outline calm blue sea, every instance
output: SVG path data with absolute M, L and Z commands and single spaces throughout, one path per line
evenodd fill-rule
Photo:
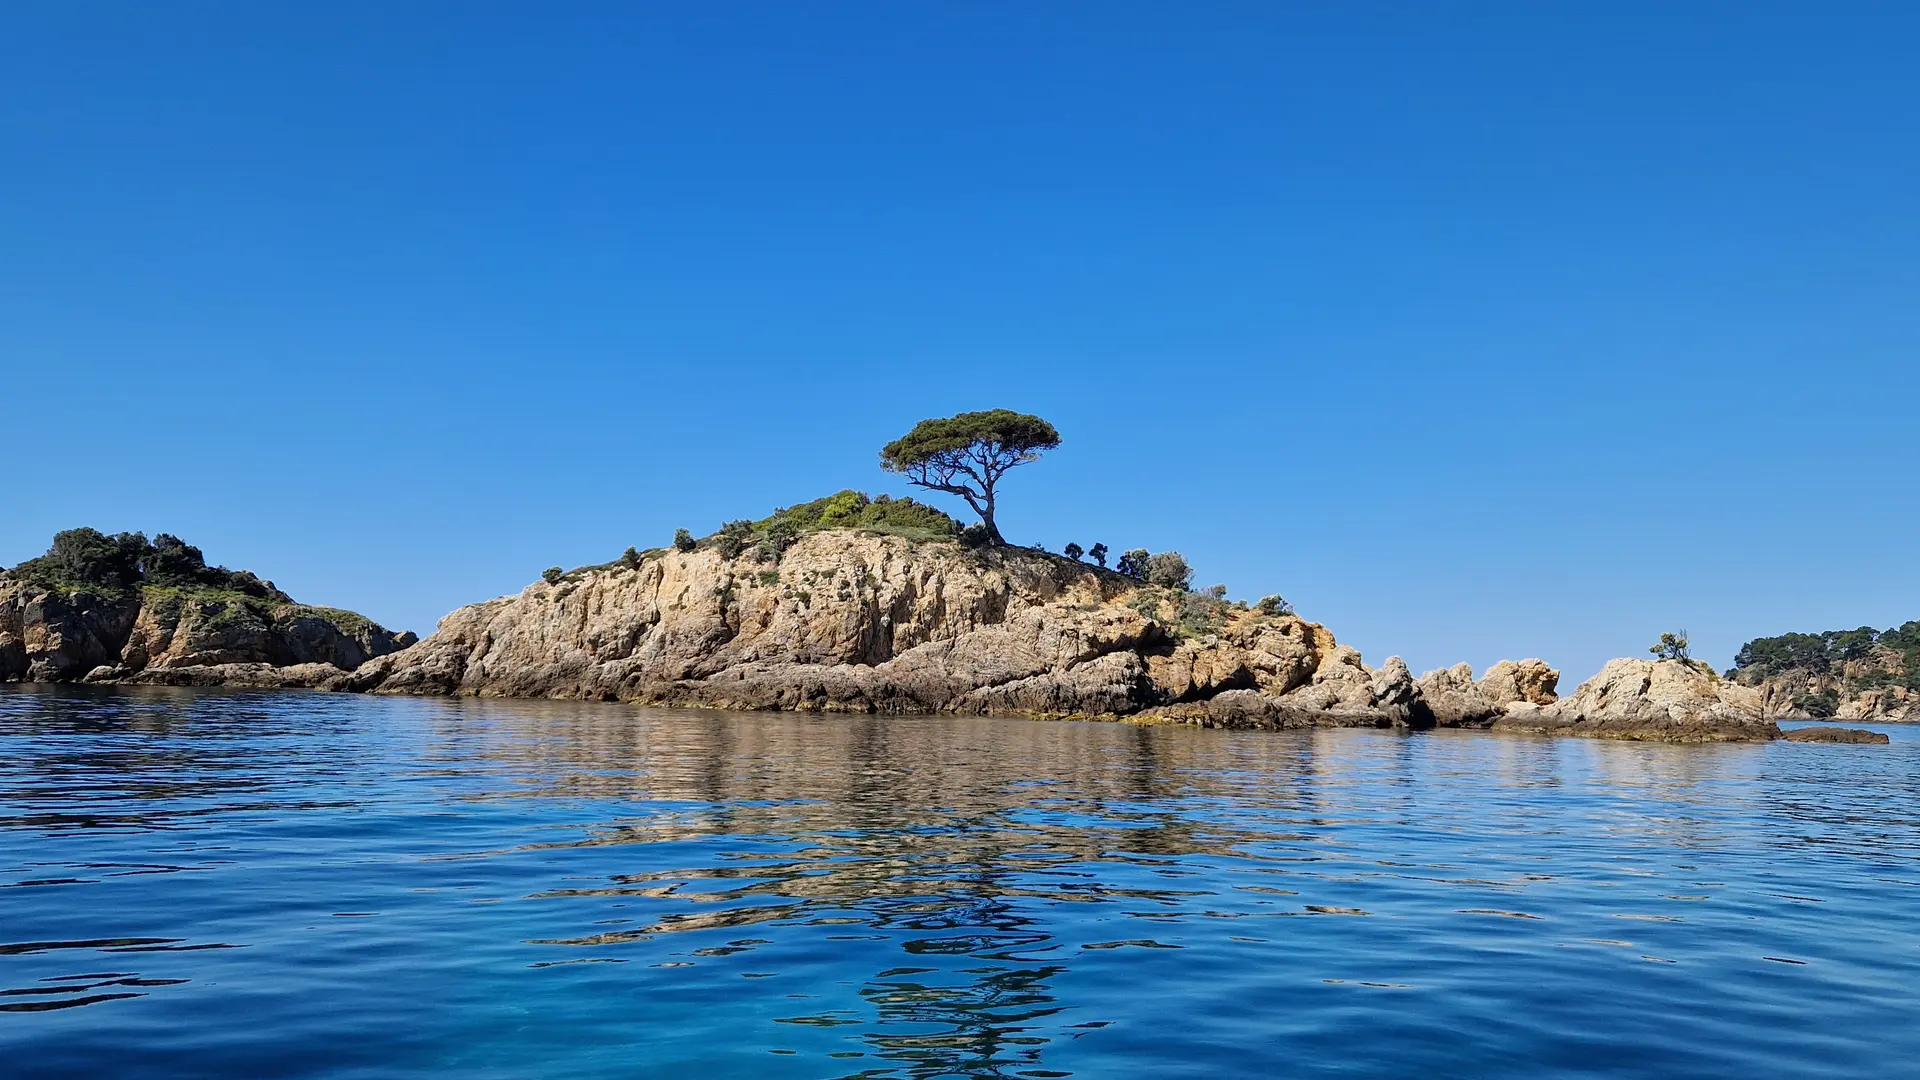
M 10 1077 L 704 1077 L 1890 1077 L 1920 1073 L 1920 732 L 1892 728 L 1893 746 L 1661 746 L 1452 733 L 1259 733 L 985 719 L 824 717 L 638 710 L 610 705 L 413 700 L 300 694 L 20 688 L 0 690 L 0 1072 Z

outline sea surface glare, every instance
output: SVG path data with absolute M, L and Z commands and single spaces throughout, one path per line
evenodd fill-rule
M 607 705 L 32 687 L 0 690 L 0 1073 L 10 1077 L 1412 1077 L 1891 1077 L 1920 1075 L 1920 731 L 1892 728 L 1893 746 L 1761 745 L 1669 746 L 1463 733 L 1247 732 L 989 719 L 828 717 L 643 710 Z

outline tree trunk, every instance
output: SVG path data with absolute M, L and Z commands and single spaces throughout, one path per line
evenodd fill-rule
M 998 529 L 994 519 L 994 501 L 990 490 L 987 495 L 984 508 L 980 508 L 983 523 L 988 533 L 990 543 L 995 546 L 1006 546 L 1006 542 Z

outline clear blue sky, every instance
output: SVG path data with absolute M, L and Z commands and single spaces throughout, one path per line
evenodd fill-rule
M 908 493 L 876 467 L 876 448 L 922 417 L 1004 405 L 1052 418 L 1066 445 L 1007 481 L 1002 524 L 1013 541 L 1178 549 L 1240 597 L 1282 592 L 1376 662 L 1395 652 L 1421 668 L 1539 654 L 1576 679 L 1680 626 L 1716 664 L 1753 635 L 1920 619 L 1914 438 L 1920 337 L 1920 7 L 1909 3 L 1606 3 L 1056 4 L 0 3 L 0 388 L 8 444 L 0 564 L 31 557 L 63 526 L 174 532 L 296 594 L 423 631 L 452 606 L 516 590 L 547 565 L 592 562 L 849 486 Z

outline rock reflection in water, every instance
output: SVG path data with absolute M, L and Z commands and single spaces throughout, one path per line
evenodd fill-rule
M 428 761 L 489 761 L 524 784 L 478 797 L 660 805 L 658 812 L 591 825 L 580 838 L 528 846 L 537 849 L 693 844 L 705 849 L 726 836 L 754 841 L 721 864 L 609 873 L 604 881 L 542 891 L 538 900 L 620 899 L 655 904 L 641 927 L 543 940 L 545 944 L 590 947 L 622 946 L 687 931 L 740 930 L 771 920 L 845 927 L 897 943 L 898 952 L 858 993 L 873 1013 L 856 1017 L 844 1008 L 778 1018 L 783 1024 L 863 1027 L 869 1053 L 915 1075 L 1030 1075 L 1048 1038 L 1039 1023 L 1062 1010 L 1050 987 L 1075 949 L 1054 939 L 1037 913 L 1051 903 L 1122 903 L 1143 915 L 1172 910 L 1203 891 L 1104 881 L 1096 867 L 1112 863 L 1168 875 L 1180 857 L 1224 854 L 1254 860 L 1253 845 L 1316 842 L 1308 836 L 1241 829 L 1172 808 L 1179 798 L 1229 798 L 1245 785 L 1258 785 L 1266 807 L 1311 818 L 1318 788 L 1341 780 L 1316 773 L 1311 738 L 1238 742 L 1228 770 L 1187 732 L 1147 727 L 1042 724 L 1019 721 L 846 717 L 804 718 L 689 712 L 601 712 L 588 707 L 465 703 L 445 715 Z M 694 955 L 751 951 L 753 942 Z M 1158 945 L 1142 939 L 1086 947 Z

